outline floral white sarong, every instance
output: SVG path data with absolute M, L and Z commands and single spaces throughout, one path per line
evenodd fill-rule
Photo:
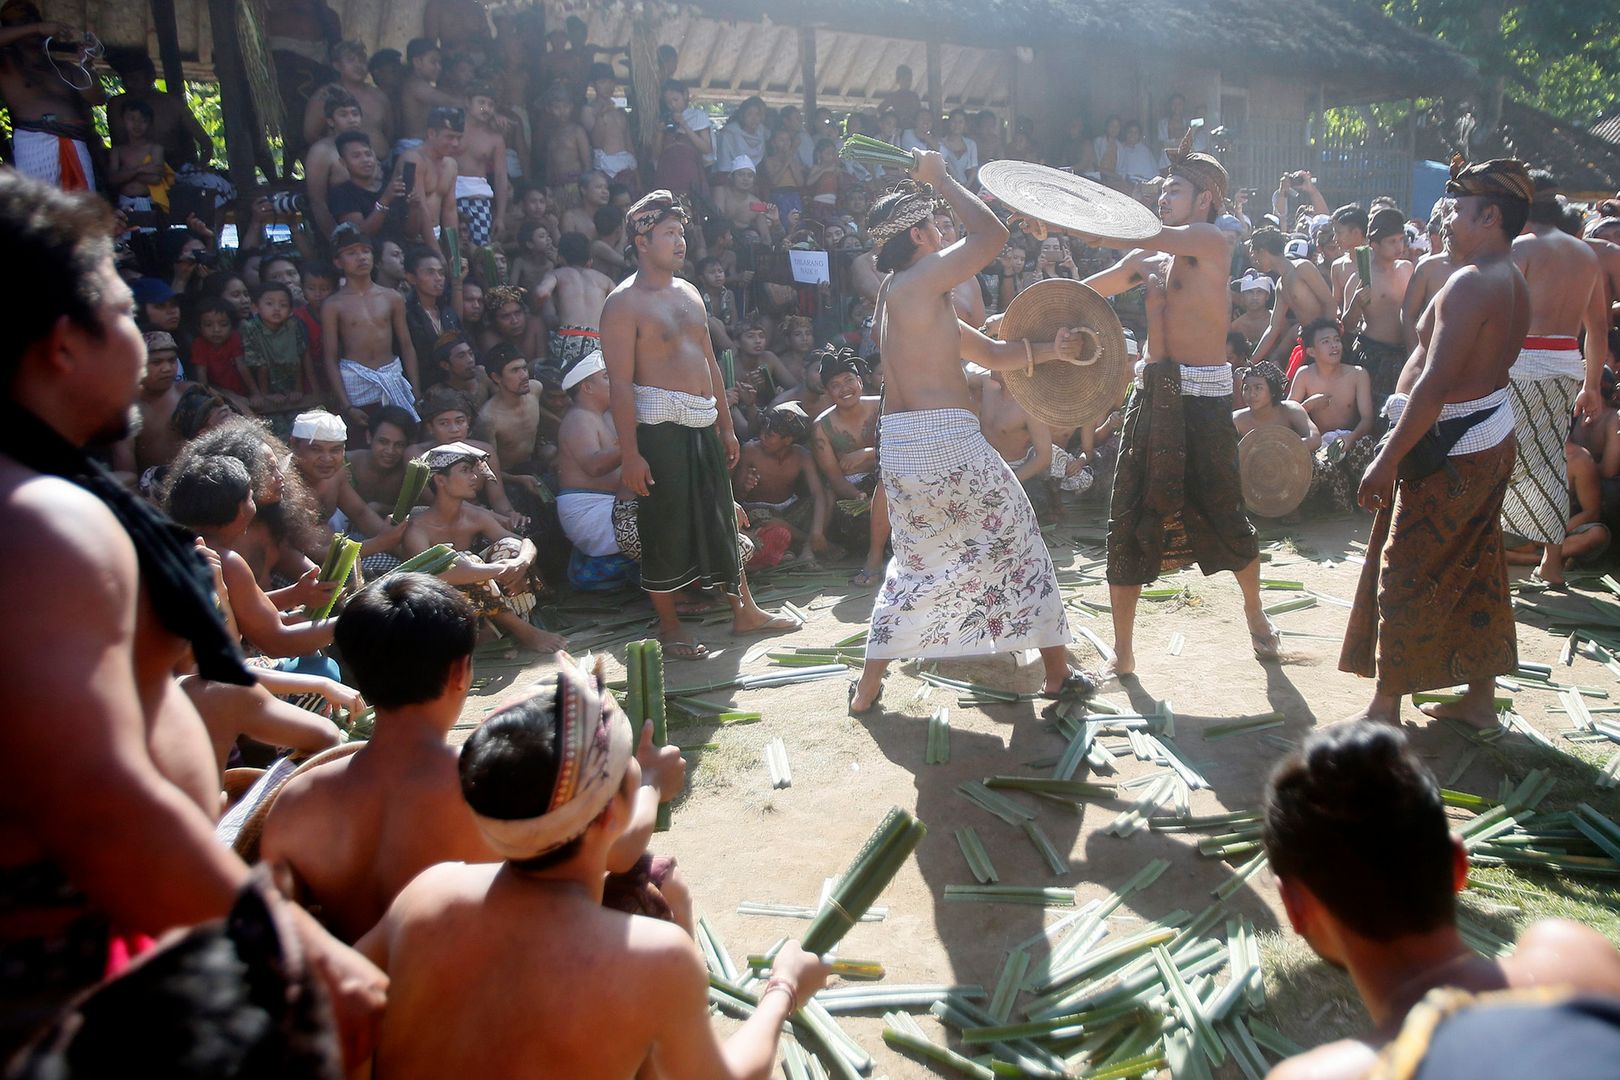
M 964 409 L 944 409 L 884 415 L 880 422 L 879 465 L 888 500 L 894 553 L 873 610 L 866 653 L 870 659 L 962 657 L 1066 644 L 1071 640 L 1051 560 L 1028 499 L 1010 468 L 981 435 L 977 416 Z

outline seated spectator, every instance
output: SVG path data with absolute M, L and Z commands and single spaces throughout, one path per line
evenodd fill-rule
M 607 175 L 597 170 L 591 170 L 583 175 L 579 183 L 580 197 L 579 205 L 565 210 L 560 221 L 564 237 L 570 232 L 580 233 L 589 241 L 597 238 L 595 219 L 597 210 L 610 204 L 612 200 L 612 185 Z M 557 241 L 561 245 L 561 236 Z
M 1282 1063 L 1270 1075 L 1277 1080 L 1361 1078 L 1379 1061 L 1379 1049 L 1399 1032 L 1409 1012 L 1434 989 L 1449 988 L 1471 992 L 1538 987 L 1610 994 L 1620 993 L 1620 955 L 1603 935 L 1572 922 L 1544 919 L 1521 933 L 1514 955 L 1500 961 L 1480 956 L 1465 943 L 1457 928 L 1456 895 L 1467 883 L 1468 855 L 1450 828 L 1438 784 L 1396 727 L 1358 720 L 1316 732 L 1272 772 L 1264 797 L 1263 843 L 1291 926 L 1324 961 L 1349 973 L 1375 1026 L 1366 1038 L 1331 1042 Z
M 1004 145 L 1001 120 L 995 113 L 987 109 L 977 114 L 972 129 L 972 134 L 979 151 L 979 159 L 981 163 L 998 159 L 1004 156 Z
M 396 505 L 404 481 L 407 452 L 416 439 L 417 423 L 406 410 L 390 406 L 378 411 L 368 448 L 350 451 L 347 456 L 347 464 L 351 480 L 356 491 L 379 516 L 391 515 Z
M 179 299 L 169 283 L 159 278 L 148 277 L 137 280 L 131 287 L 136 308 L 135 313 L 137 326 L 144 331 L 158 331 L 173 334 L 179 330 L 182 315 Z M 223 275 L 228 280 L 232 275 Z M 246 293 L 244 286 L 243 294 L 245 299 Z
M 1123 124 L 1121 118 L 1116 115 L 1109 115 L 1105 121 L 1104 132 L 1093 140 L 1093 156 L 1097 169 L 1105 179 L 1118 178 L 1119 174 L 1120 137 Z
M 621 448 L 609 413 L 610 401 L 609 380 L 600 351 L 587 355 L 563 376 L 562 386 L 574 404 L 563 417 L 559 434 L 557 463 L 559 484 L 557 509 L 562 529 L 574 549 L 568 568 L 569 583 L 578 590 L 607 589 L 639 582 L 635 562 L 623 554 L 615 532 L 614 515 L 620 483 Z
M 542 361 L 546 356 L 544 325 L 539 316 L 531 316 L 527 303 L 527 290 L 511 285 L 499 285 L 485 288 L 483 329 L 478 347 L 487 358 L 497 345 L 505 344 L 526 360 Z
M 1141 183 L 1153 179 L 1158 173 L 1155 151 L 1144 141 L 1141 124 L 1133 120 L 1125 125 L 1122 140 L 1118 147 L 1115 171 L 1128 182 Z
M 501 479 L 523 497 L 536 499 L 543 481 L 539 478 L 555 456 L 557 434 L 564 414 L 551 412 L 542 402 L 547 390 L 541 381 L 531 378 L 529 363 L 511 347 L 502 345 L 489 352 L 489 379 L 493 393 L 475 415 L 475 432 L 499 453 L 503 471 Z
M 462 326 L 455 301 L 459 289 L 451 283 L 444 260 L 425 248 L 414 248 L 406 259 L 406 278 L 411 286 L 411 294 L 405 305 L 405 319 L 415 353 L 421 363 L 431 363 L 439 340 L 446 334 L 460 334 Z
M 519 647 L 547 655 L 567 646 L 564 638 L 533 626 L 527 619 L 537 603 L 535 589 L 544 587 L 534 569 L 537 552 L 533 542 L 514 533 L 492 512 L 474 501 L 492 475 L 487 464 L 488 454 L 463 442 L 436 447 L 417 459 L 429 468 L 428 505 L 408 517 L 402 547 L 410 558 L 444 542 L 462 553 L 458 563 L 439 577 L 447 584 L 463 587 L 481 617 L 487 618 L 498 635 L 511 635 Z
M 1310 451 L 1315 452 L 1321 441 L 1318 429 L 1305 409 L 1297 403 L 1286 399 L 1285 394 L 1287 384 L 1280 369 L 1268 361 L 1261 361 L 1251 366 L 1244 378 L 1243 391 L 1246 406 L 1233 412 L 1233 420 L 1240 438 L 1256 428 L 1275 426 L 1287 428 L 1299 435 Z
M 474 350 L 464 334 L 451 332 L 440 336 L 435 346 L 434 353 L 437 377 L 436 384 L 443 384 L 464 395 L 476 411 L 489 400 L 494 390 L 489 374 L 477 360 Z
M 770 242 L 780 221 L 780 212 L 775 204 L 763 201 L 755 191 L 756 172 L 745 157 L 740 156 L 731 162 L 726 184 L 715 187 L 712 196 L 716 209 L 735 234 L 751 229 L 759 241 Z M 748 242 L 748 236 L 738 236 L 739 241 Z
M 421 442 L 407 450 L 407 454 L 415 459 L 436 446 L 452 443 L 469 445 L 486 455 L 483 470 L 489 474 L 479 492 L 480 502 L 494 513 L 503 525 L 522 535 L 529 533 L 530 516 L 517 510 L 508 494 L 500 459 L 492 443 L 470 437 L 471 426 L 477 414 L 467 396 L 441 383 L 431 388 L 419 404 Z M 529 490 L 524 509 L 532 509 L 533 492 Z
M 392 974 L 389 1001 L 379 1036 L 376 1068 L 389 1076 L 504 1075 L 516 1061 L 543 1061 L 559 1076 L 632 1076 L 646 1064 L 670 1076 L 765 1078 L 774 1066 L 778 1034 L 785 1019 L 825 983 L 827 966 L 790 943 L 778 954 L 754 1015 L 721 1047 L 708 1020 L 708 976 L 696 945 L 681 929 L 602 907 L 605 875 L 634 814 L 643 776 L 633 750 L 637 736 L 595 676 L 564 665 L 556 686 L 491 716 L 464 745 L 459 762 L 462 792 L 485 839 L 506 862 L 499 864 L 446 864 L 427 871 L 408 884 L 360 949 Z M 465 972 L 491 969 L 516 955 L 525 962 L 498 984 L 466 982 Z M 577 755 L 577 769 L 562 770 L 562 761 Z M 446 995 L 446 986 L 468 986 L 467 992 Z
M 322 342 L 328 386 L 333 392 L 339 415 L 360 429 L 368 427 L 371 415 L 386 404 L 411 410 L 421 385 L 416 356 L 405 317 L 405 302 L 398 292 L 372 282 L 372 242 L 361 230 L 345 223 L 332 236 L 333 259 L 345 278 L 343 287 L 326 301 L 322 308 Z
M 205 545 L 219 556 L 229 609 L 244 642 L 265 656 L 288 659 L 281 670 L 322 676 L 336 681 L 339 673 L 336 664 L 318 653 L 331 644 L 334 620 L 286 622 L 275 604 L 259 586 L 250 567 L 234 549 L 248 529 L 257 510 L 252 497 L 252 479 L 246 468 L 235 458 L 220 455 L 190 459 L 170 477 L 164 493 L 164 506 L 176 522 L 198 533 Z
M 329 236 L 338 222 L 331 208 L 331 197 L 333 190 L 352 178 L 342 157 L 337 139 L 351 132 L 367 134 L 368 146 L 371 137 L 365 129 L 362 105 L 343 89 L 332 89 L 324 97 L 324 128 L 319 138 L 308 147 L 304 154 L 305 192 L 314 225 L 320 236 Z
M 911 126 L 917 113 L 922 107 L 921 98 L 913 88 L 914 73 L 908 65 L 898 65 L 895 71 L 896 88 L 883 96 L 879 103 L 879 112 L 892 111 L 903 129 Z
M 377 711 L 371 739 L 356 753 L 300 775 L 284 787 L 265 823 L 260 858 L 287 867 L 295 883 L 295 892 L 341 939 L 355 940 L 376 924 L 394 897 L 417 873 L 438 862 L 492 863 L 497 857 L 479 832 L 459 795 L 455 750 L 446 739 L 459 717 L 472 681 L 472 652 L 478 638 L 477 613 L 458 591 L 428 576 L 405 574 L 369 586 L 350 600 L 337 622 L 336 636 L 357 685 Z M 656 807 L 657 787 L 639 799 Z
M 114 460 L 119 469 L 140 475 L 164 467 L 174 460 L 183 442 L 171 422 L 172 416 L 185 391 L 194 384 L 177 380 L 178 352 L 172 334 L 151 330 L 144 335 L 147 359 L 139 384 L 135 404 L 141 419 L 139 429 L 115 448 Z
M 1238 312 L 1230 323 L 1232 331 L 1239 333 L 1249 342 L 1259 342 L 1271 324 L 1272 314 L 1271 306 L 1275 289 L 1275 282 L 1265 274 L 1251 271 L 1238 280 L 1232 282 L 1231 288 L 1236 295 Z M 1243 358 L 1245 362 L 1250 358 L 1246 354 Z
M 599 63 L 592 65 L 591 76 L 594 98 L 582 111 L 581 117 L 592 144 L 592 167 L 617 183 L 629 179 L 637 182 L 637 162 L 632 146 L 628 112 L 614 100 L 619 81 L 610 65 Z
M 593 265 L 592 239 L 578 232 L 565 232 L 558 245 L 560 264 L 537 287 L 531 302 L 538 306 L 550 300 L 556 319 L 556 327 L 549 332 L 547 357 L 551 366 L 561 372 L 585 355 L 599 348 L 601 314 L 608 295 L 614 289 L 615 281 Z M 620 222 L 624 216 L 606 208 L 599 208 Z
M 345 447 L 349 436 L 341 417 L 316 409 L 301 414 L 294 420 L 288 441 L 295 469 L 315 504 L 317 518 L 325 527 L 318 546 L 305 552 L 318 559 L 333 532 L 340 532 L 362 541 L 361 556 L 379 555 L 393 552 L 404 537 L 406 523 L 393 524 L 372 510 L 355 489 L 345 468 Z M 372 565 L 365 572 L 373 573 Z
M 518 228 L 517 236 L 518 250 L 516 257 L 511 260 L 509 271 L 513 284 L 532 293 L 538 284 L 555 268 L 557 257 L 556 245 L 549 226 L 543 221 L 529 223 L 526 219 Z
M 786 531 L 789 547 L 799 549 L 800 558 L 809 560 L 832 551 L 826 532 L 831 507 L 807 442 L 811 432 L 809 419 L 797 402 L 787 402 L 759 412 L 757 436 L 743 445 L 732 475 L 737 499 L 760 535 L 772 527 Z
M 993 371 L 983 380 L 979 412 L 981 430 L 985 438 L 1011 468 L 1028 496 L 1039 521 L 1044 525 L 1054 520 L 1060 507 L 1049 475 L 1053 457 L 1053 437 L 1049 427 L 1028 414 L 1006 390 L 1004 376 L 999 372 Z
M 716 144 L 716 171 L 724 174 L 734 171 L 742 158 L 746 157 L 752 169 L 757 170 L 765 158 L 769 133 L 765 123 L 766 105 L 758 96 L 748 98 L 736 108 L 719 134 Z
M 970 189 L 978 187 L 978 143 L 967 137 L 967 108 L 957 107 L 951 112 L 940 138 L 940 153 L 944 158 L 944 168 L 956 178 L 956 183 Z
M 243 376 L 250 388 L 249 403 L 255 412 L 267 418 L 278 435 L 290 432 L 292 417 L 317 398 L 314 368 L 307 331 L 301 321 L 292 317 L 292 296 L 288 286 L 278 282 L 267 282 L 259 286 L 255 299 L 255 316 L 240 329 L 243 351 L 241 363 Z
M 1355 510 L 1361 478 L 1376 451 L 1375 422 L 1370 377 L 1363 367 L 1343 364 L 1343 344 L 1338 323 L 1330 318 L 1322 318 L 1305 327 L 1301 335 L 1307 362 L 1296 374 L 1289 389 L 1289 401 L 1301 403 L 1322 435 L 1313 472 L 1312 491 L 1326 493 L 1336 509 Z
M 1603 484 L 1598 465 L 1589 451 L 1575 442 L 1566 442 L 1564 447 L 1567 468 L 1571 513 L 1562 551 L 1565 569 L 1591 565 L 1609 550 L 1612 539 L 1610 527 L 1602 521 Z M 1510 565 L 1539 566 L 1544 553 L 1543 545 L 1514 534 L 1504 532 L 1507 560 Z
M 165 164 L 163 147 L 152 137 L 153 109 L 145 102 L 133 101 L 122 111 L 123 141 L 111 149 L 108 160 L 108 182 L 117 194 L 117 205 L 130 223 L 145 231 L 152 231 L 156 226 L 155 208 L 167 211 L 169 189 L 174 171 Z

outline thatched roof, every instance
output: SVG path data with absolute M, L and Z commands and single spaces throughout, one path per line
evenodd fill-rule
M 1544 168 L 1556 175 L 1566 195 L 1608 197 L 1620 191 L 1620 144 L 1600 136 L 1597 131 L 1507 99 L 1503 104 L 1500 125 L 1492 135 L 1473 131 L 1475 118 L 1466 102 L 1449 111 L 1443 104 L 1426 113 L 1417 134 L 1416 155 L 1444 162 L 1454 150 L 1474 158 L 1508 155 L 1522 159 L 1533 168 Z M 1464 133 L 1472 150 L 1464 150 Z
M 1450 46 L 1397 23 L 1361 0 L 943 0 L 821 0 L 810 6 L 799 0 L 695 0 L 705 13 L 742 20 L 758 19 L 762 13 L 775 22 L 860 29 L 867 33 L 918 39 L 935 36 L 943 40 L 985 46 L 1096 46 L 1142 50 L 1143 59 L 1184 60 L 1234 73 L 1256 72 L 1325 82 L 1328 105 L 1451 91 L 1477 77 L 1471 62 Z

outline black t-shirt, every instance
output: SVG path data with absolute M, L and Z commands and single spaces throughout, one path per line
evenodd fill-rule
M 342 221 L 347 214 L 359 213 L 363 220 L 370 216 L 383 191 L 383 186 L 373 189 L 366 189 L 351 180 L 333 186 L 329 189 L 328 206 L 334 221 Z M 376 240 L 389 239 L 402 243 L 406 227 L 407 203 L 404 198 L 399 198 L 389 205 L 382 227 L 376 235 Z

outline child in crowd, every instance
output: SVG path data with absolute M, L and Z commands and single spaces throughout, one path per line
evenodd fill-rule
M 308 336 L 303 323 L 294 317 L 291 290 L 281 282 L 267 282 L 260 286 L 255 297 L 255 315 L 241 329 L 242 355 L 239 370 L 249 389 L 249 403 L 254 411 L 269 419 L 278 435 L 284 436 L 290 431 L 291 417 L 303 409 L 315 385 L 314 371 Z
M 243 355 L 243 345 L 236 321 L 234 305 L 218 298 L 203 301 L 197 314 L 197 333 L 192 346 L 189 373 L 198 382 L 228 395 L 245 407 L 251 391 L 240 366 Z

